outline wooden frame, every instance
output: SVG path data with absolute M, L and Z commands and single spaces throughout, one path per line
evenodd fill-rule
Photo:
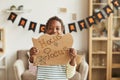
M 113 24 L 114 22 L 117 26 L 118 24 L 120 22 L 118 20 L 120 20 L 120 16 L 119 16 L 115 14 L 111 14 L 106 20 L 107 20 L 107 36 L 96 36 L 94 35 L 93 37 L 93 31 L 95 27 L 97 27 L 99 32 L 101 28 L 98 28 L 98 26 L 102 27 L 101 26 L 100 24 L 94 25 L 89 29 L 89 78 L 87 79 L 92 80 L 120 80 L 120 58 L 117 57 L 120 57 L 120 52 L 119 50 L 115 51 L 113 51 L 113 48 L 114 44 L 113 46 L 114 41 L 120 41 L 120 37 L 113 34 L 114 33 L 116 33 L 114 29 L 113 29 L 115 25 Z M 96 7 L 99 10 L 101 10 L 104 6 L 108 4 L 113 8 L 113 6 L 111 4 L 111 0 L 102 0 L 105 1 L 101 3 L 100 0 L 90 0 L 89 3 L 89 13 L 90 17 L 93 13 Z M 118 23 L 116 23 L 115 22 L 116 19 L 118 22 Z

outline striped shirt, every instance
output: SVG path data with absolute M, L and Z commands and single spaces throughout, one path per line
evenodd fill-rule
M 37 73 L 37 80 L 68 80 L 68 78 L 73 76 L 75 73 L 75 66 L 67 65 L 68 66 L 64 65 L 60 65 L 58 66 L 38 66 L 37 70 L 38 68 Z

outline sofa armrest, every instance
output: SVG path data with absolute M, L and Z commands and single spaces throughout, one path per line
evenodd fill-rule
M 80 74 L 81 72 L 81 80 L 87 80 L 88 72 L 88 64 L 84 58 L 80 64 L 79 69 Z
M 16 60 L 13 66 L 15 75 L 16 80 L 22 80 L 21 77 L 21 76 L 25 70 L 25 68 L 22 60 L 18 59 L 19 60 Z

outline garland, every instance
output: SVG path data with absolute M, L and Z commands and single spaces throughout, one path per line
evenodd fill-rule
M 93 24 L 97 24 L 97 20 L 98 22 L 102 22 L 103 19 L 105 19 L 110 16 L 111 13 L 113 13 L 113 9 L 107 4 L 102 10 L 95 13 L 93 15 L 89 16 L 85 19 L 77 21 L 79 27 L 82 32 L 83 29 L 87 29 L 87 28 L 92 26 Z M 31 31 L 35 32 L 37 23 L 35 22 L 30 21 L 29 23 L 29 27 L 28 30 L 33 30 Z M 70 34 L 72 31 L 77 32 L 75 23 L 69 23 L 68 26 Z M 13 12 L 11 12 L 8 18 L 9 21 L 10 19 L 12 22 L 13 24 L 15 20 L 16 20 L 17 16 L 17 14 Z M 24 29 L 27 22 L 27 19 L 23 18 L 21 18 L 19 22 L 18 26 L 22 26 Z M 112 5 L 118 10 L 118 7 L 120 7 L 120 2 L 118 0 L 115 0 L 111 1 Z M 39 33 L 43 32 L 44 34 L 45 30 L 45 25 L 44 24 L 40 24 L 39 31 Z

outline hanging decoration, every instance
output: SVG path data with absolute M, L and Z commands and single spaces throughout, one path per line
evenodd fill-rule
M 87 28 L 87 26 L 85 22 L 85 20 L 80 20 L 82 21 L 78 21 L 78 24 L 81 31 L 83 30 L 81 29 Z
M 113 11 L 109 5 L 106 5 L 103 9 L 107 15 L 109 17 L 112 12 L 113 14 Z
M 103 11 L 100 11 L 96 13 L 95 16 L 98 20 L 100 23 L 104 18 L 105 20 L 105 17 L 102 12 Z
M 8 20 L 11 20 L 12 22 L 12 24 L 15 20 L 17 16 L 17 14 L 16 14 L 12 12 L 11 11 L 10 17 L 9 15 Z
M 39 34 L 40 33 L 42 32 L 45 33 L 45 25 L 44 24 L 40 24 Z
M 76 28 L 75 23 L 70 23 L 69 25 L 68 23 L 69 29 L 70 34 L 73 30 L 74 31 L 77 32 Z
M 120 2 L 118 0 L 114 0 L 110 3 L 112 3 L 114 7 L 118 10 L 118 7 L 120 7 Z
M 112 12 L 113 14 L 113 10 L 108 4 L 103 8 L 104 9 L 100 11 L 95 13 L 95 14 L 92 15 L 87 17 L 84 21 L 84 18 L 83 20 L 79 20 L 78 23 L 78 25 L 81 31 L 84 29 L 85 29 L 89 28 L 87 26 L 91 27 L 93 24 L 98 24 L 96 22 L 96 18 L 100 23 L 104 18 L 105 20 L 105 16 L 106 14 L 108 18 Z M 69 23 L 68 26 L 70 34 L 72 31 L 77 32 L 75 23 Z M 30 21 L 29 28 L 28 30 L 32 30 L 34 33 L 36 28 L 37 23 L 35 22 Z M 16 18 L 17 18 L 17 14 L 16 14 L 12 12 L 11 11 L 9 18 L 8 16 L 8 20 L 11 20 L 12 22 L 13 24 Z M 21 18 L 19 22 L 18 26 L 22 26 L 24 29 L 27 22 L 27 19 L 23 18 Z M 115 0 L 111 1 L 112 5 L 118 10 L 119 6 L 120 8 L 120 2 L 118 0 Z M 40 34 L 42 32 L 45 33 L 45 25 L 44 24 L 40 24 L 39 31 Z
M 36 28 L 37 23 L 31 21 L 29 27 L 28 31 L 29 30 L 32 30 L 34 33 Z
M 90 16 L 86 18 L 87 21 L 89 26 L 93 26 L 91 25 L 96 24 L 94 16 Z
M 26 24 L 27 20 L 28 19 L 21 18 L 19 23 L 18 26 L 22 26 L 24 28 Z

